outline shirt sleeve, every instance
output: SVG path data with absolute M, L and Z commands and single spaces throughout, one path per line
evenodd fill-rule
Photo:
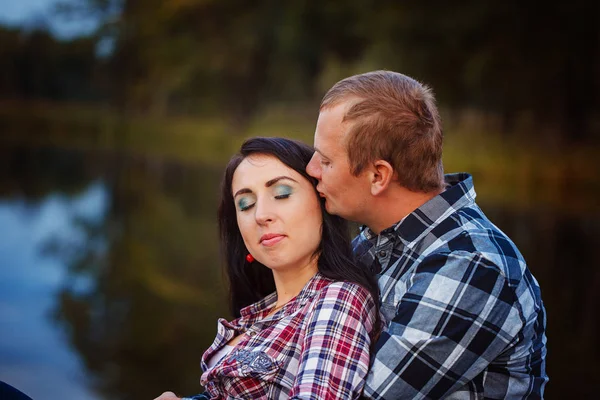
M 365 398 L 386 399 L 443 398 L 459 390 L 481 373 L 493 360 L 509 346 L 524 324 L 514 290 L 496 265 L 479 254 L 464 252 L 452 252 L 428 257 L 419 266 L 408 282 L 398 283 L 407 285 L 406 292 L 397 305 L 395 316 L 378 340 L 364 392 Z
M 358 398 L 362 391 L 369 366 L 369 352 L 370 342 L 369 333 L 374 325 L 375 309 L 374 301 L 368 291 L 356 284 L 337 282 L 329 285 L 318 294 L 311 312 L 307 316 L 306 329 L 302 344 L 302 352 L 297 376 L 290 394 L 290 399 L 325 399 L 342 398 L 347 399 Z

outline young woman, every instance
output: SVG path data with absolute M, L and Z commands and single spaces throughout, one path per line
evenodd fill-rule
M 353 262 L 345 220 L 327 213 L 315 189 L 315 182 L 304 171 L 313 153 L 312 148 L 299 142 L 280 138 L 252 138 L 243 144 L 239 154 L 233 157 L 227 166 L 223 180 L 219 216 L 221 243 L 229 278 L 231 311 L 237 317 L 234 321 L 218 320 L 217 338 L 202 357 L 202 383 L 206 389 L 204 396 L 215 399 L 249 398 L 254 399 L 351 399 L 360 397 L 369 365 L 369 348 L 380 328 L 377 282 L 367 271 L 360 268 Z M 163 395 L 159 399 L 176 398 Z

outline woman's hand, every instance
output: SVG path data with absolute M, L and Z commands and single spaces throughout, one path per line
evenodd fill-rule
M 176 396 L 173 392 L 168 391 L 163 393 L 158 397 L 153 400 L 180 400 L 180 398 Z
M 165 392 L 158 397 L 153 400 L 210 400 L 210 394 L 206 392 L 189 397 L 183 397 L 181 398 L 176 395 L 172 392 L 168 391 L 169 392 Z

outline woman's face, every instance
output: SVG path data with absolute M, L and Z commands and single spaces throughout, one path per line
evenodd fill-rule
M 237 222 L 246 247 L 256 260 L 276 271 L 294 268 L 316 267 L 316 260 L 312 257 L 319 245 L 321 237 L 322 214 L 316 193 L 311 183 L 296 171 L 290 168 L 273 156 L 256 154 L 244 159 L 234 173 L 232 181 L 232 193 L 236 209 Z

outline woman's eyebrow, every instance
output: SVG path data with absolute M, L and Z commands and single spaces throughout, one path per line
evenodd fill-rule
M 298 183 L 296 180 L 290 177 L 286 176 L 280 176 L 270 180 L 265 183 L 265 187 L 269 187 L 276 183 L 277 182 L 284 179 L 290 180 L 294 182 Z
M 233 197 L 235 198 L 237 196 L 241 194 L 252 193 L 252 191 L 250 189 L 246 188 L 242 188 L 235 193 Z
M 297 183 L 299 182 L 290 177 L 286 176 L 280 176 L 270 180 L 265 183 L 265 187 L 269 187 L 273 185 L 279 181 L 286 179 Z M 248 193 L 252 193 L 252 190 L 248 188 L 242 188 L 235 193 L 233 197 L 235 198 L 235 197 L 239 195 Z

